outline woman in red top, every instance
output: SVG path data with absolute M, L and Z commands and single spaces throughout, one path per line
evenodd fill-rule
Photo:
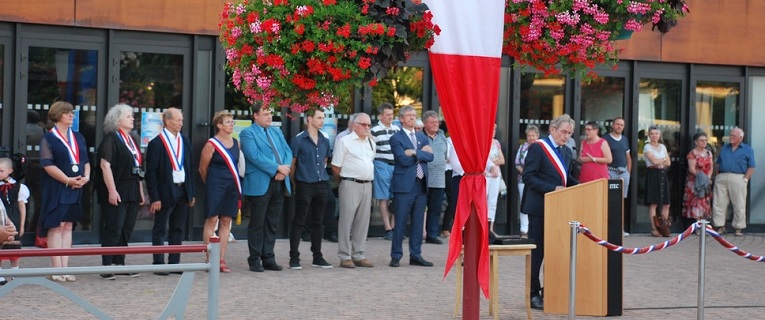
M 607 164 L 612 163 L 612 155 L 608 143 L 599 136 L 599 124 L 595 121 L 590 121 L 585 126 L 586 139 L 581 143 L 579 161 L 583 163 L 579 179 L 580 183 L 591 181 L 603 178 L 609 179 Z

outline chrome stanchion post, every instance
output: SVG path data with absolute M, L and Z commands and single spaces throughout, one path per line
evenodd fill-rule
M 208 253 L 208 264 L 210 269 L 208 272 L 208 318 L 209 320 L 218 319 L 218 304 L 219 288 L 220 266 L 220 243 L 221 239 L 215 235 L 209 238 Z M 223 241 L 229 240 L 227 239 Z
M 705 266 L 706 244 L 705 238 L 708 221 L 705 218 L 699 221 L 700 225 L 698 227 L 700 228 L 699 239 L 699 262 L 698 283 L 697 320 L 704 320 L 704 307 L 705 293 L 704 289 L 705 279 Z
M 576 271 L 577 249 L 577 235 L 579 231 L 580 222 L 576 221 L 569 222 L 571 228 L 570 237 L 571 235 L 570 244 L 570 260 L 569 283 L 569 292 L 568 319 L 575 319 L 575 300 L 576 278 Z

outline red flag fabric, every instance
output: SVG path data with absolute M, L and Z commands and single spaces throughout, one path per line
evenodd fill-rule
M 471 212 L 471 207 L 475 207 L 481 227 L 480 243 L 465 245 L 476 246 L 480 252 L 478 270 L 478 282 L 485 296 L 489 296 L 489 266 L 486 184 L 483 174 L 490 149 L 498 99 L 504 8 L 504 0 L 485 0 L 478 2 L 470 2 L 451 0 L 424 0 L 433 14 L 433 20 L 441 29 L 441 34 L 435 38 L 435 44 L 431 47 L 429 55 L 438 96 L 452 140 L 465 174 L 461 181 L 453 228 L 451 233 L 449 250 L 444 273 L 445 278 L 461 251 L 463 244 L 462 230 Z

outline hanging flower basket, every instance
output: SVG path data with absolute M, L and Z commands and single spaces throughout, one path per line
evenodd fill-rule
M 640 31 L 642 26 L 650 22 L 664 34 L 677 23 L 677 19 L 685 15 L 689 11 L 683 0 L 575 0 L 571 1 L 545 0 L 507 0 L 505 15 L 505 23 L 503 53 L 512 56 L 515 60 L 516 67 L 532 66 L 548 75 L 562 73 L 588 80 L 595 74 L 590 70 L 600 63 L 614 65 L 618 60 L 618 50 L 614 48 L 613 40 L 628 39 L 633 31 Z
M 302 112 L 310 108 L 349 105 L 353 90 L 366 83 L 372 85 L 392 67 L 407 60 L 413 52 L 429 48 L 440 31 L 431 21 L 432 17 L 426 5 L 408 0 L 238 0 L 226 4 L 221 15 L 220 40 L 226 52 L 227 60 L 226 66 L 232 74 L 232 84 L 246 96 L 250 103 L 261 102 L 273 109 L 288 108 L 296 112 Z

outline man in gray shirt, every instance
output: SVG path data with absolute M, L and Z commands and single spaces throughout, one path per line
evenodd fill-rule
M 422 121 L 424 125 L 424 132 L 428 138 L 433 152 L 433 161 L 428 164 L 428 184 L 427 205 L 426 228 L 426 243 L 437 244 L 442 244 L 442 240 L 438 239 L 439 231 L 439 222 L 442 210 L 445 185 L 445 169 L 448 151 L 448 144 L 443 131 L 439 130 L 440 123 L 438 115 L 435 111 L 430 110 L 425 112 L 422 116 Z
M 613 121 L 611 127 L 611 132 L 603 137 L 608 144 L 611 150 L 613 161 L 608 165 L 609 179 L 623 179 L 623 197 L 627 198 L 630 179 L 630 175 L 632 164 L 630 153 L 630 147 L 628 139 L 623 133 L 625 125 L 625 120 L 621 117 L 616 117 Z M 626 231 L 622 234 L 625 236 L 630 236 Z

